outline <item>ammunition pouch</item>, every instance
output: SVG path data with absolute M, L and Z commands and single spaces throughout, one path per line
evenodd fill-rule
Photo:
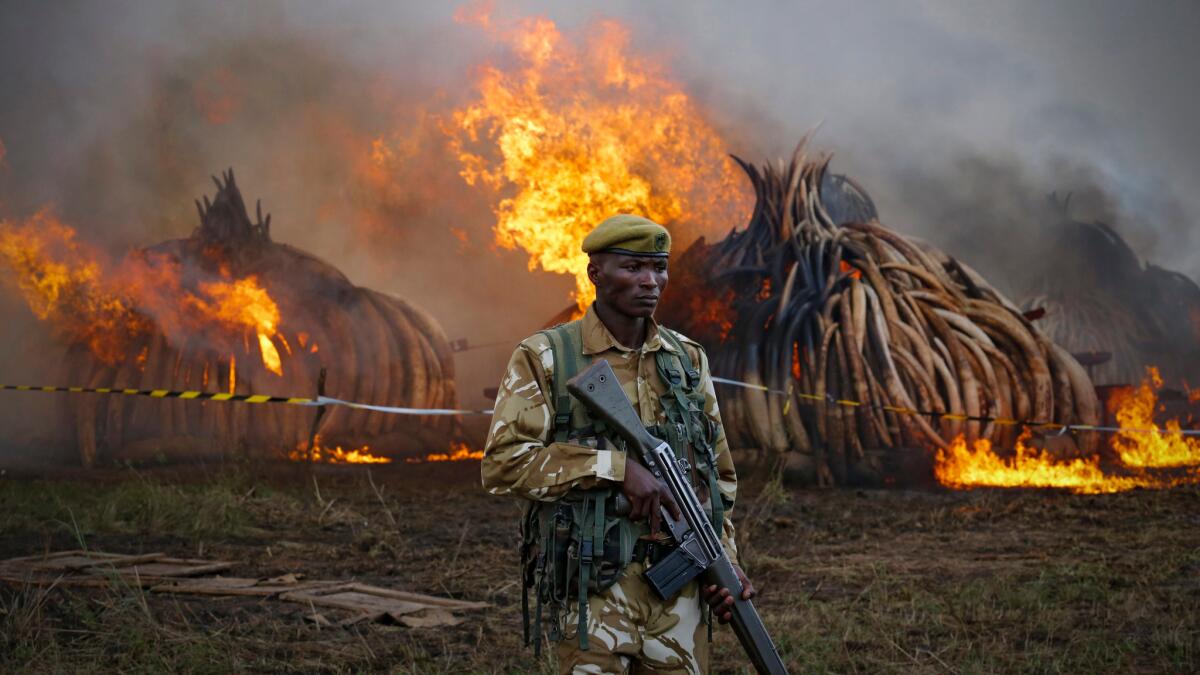
M 634 557 L 639 531 L 627 517 L 613 515 L 615 491 L 606 488 L 576 493 L 555 502 L 531 502 L 527 508 L 522 528 L 522 554 L 524 614 L 526 643 L 530 643 L 530 628 L 538 632 L 531 638 L 540 656 L 540 637 L 544 608 L 550 609 L 549 638 L 555 642 L 563 637 L 562 615 L 572 602 L 578 602 L 579 616 L 578 632 L 582 647 L 586 649 L 587 638 L 586 621 L 587 594 L 602 592 L 614 584 Z M 529 622 L 528 593 L 531 589 L 535 592 L 536 612 L 532 627 Z

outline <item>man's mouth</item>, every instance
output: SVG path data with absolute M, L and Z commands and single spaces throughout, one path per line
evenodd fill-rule
M 659 296 L 638 296 L 637 300 L 641 302 L 652 302 L 656 303 L 659 299 Z

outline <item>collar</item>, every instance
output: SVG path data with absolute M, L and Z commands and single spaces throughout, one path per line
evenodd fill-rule
M 633 352 L 634 350 L 619 343 L 600 319 L 595 311 L 594 302 L 587 310 L 581 320 L 582 346 L 582 352 L 586 355 L 594 355 L 613 349 L 624 352 Z M 661 348 L 669 352 L 675 351 L 670 343 L 662 340 L 660 333 L 661 328 L 651 316 L 649 320 L 646 339 L 641 350 L 647 352 L 657 351 Z

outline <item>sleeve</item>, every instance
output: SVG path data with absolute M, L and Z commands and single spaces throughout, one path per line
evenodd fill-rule
M 552 353 L 547 342 L 541 350 L 527 340 L 514 351 L 499 387 L 490 429 L 481 464 L 482 485 L 491 494 L 517 496 L 532 500 L 551 501 L 559 498 L 571 490 L 595 487 L 602 480 L 620 482 L 624 480 L 625 458 L 623 453 L 610 449 L 596 449 L 583 444 L 550 442 L 553 429 L 554 410 L 546 394 L 550 386 L 545 373 L 552 368 Z
M 705 412 L 716 427 L 717 431 L 713 449 L 718 471 L 717 488 L 727 507 L 724 511 L 724 520 L 721 535 L 722 543 L 732 563 L 738 564 L 738 552 L 736 542 L 736 534 L 731 515 L 737 492 L 737 476 L 721 417 L 707 357 L 703 350 L 699 349 L 700 372 L 705 394 Z

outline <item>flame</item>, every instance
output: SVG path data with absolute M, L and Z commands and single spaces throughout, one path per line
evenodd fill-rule
M 482 184 L 497 191 L 495 238 L 500 247 L 523 249 L 530 254 L 529 267 L 573 276 L 577 285 L 572 297 L 583 310 L 595 296 L 586 274 L 587 256 L 579 249 L 583 238 L 596 223 L 618 212 L 638 213 L 673 228 L 680 247 L 681 223 L 717 231 L 743 221 L 752 204 L 721 138 L 679 84 L 648 59 L 630 52 L 630 31 L 616 21 L 601 21 L 585 29 L 586 38 L 567 37 L 548 18 L 534 17 L 502 25 L 491 16 L 489 6 L 481 5 L 456 13 L 457 21 L 475 23 L 512 50 L 518 64 L 507 69 L 491 63 L 480 68 L 477 99 L 454 111 L 443 127 L 461 164 L 460 176 L 470 185 Z
M 1164 488 L 1200 482 L 1200 439 L 1182 435 L 1179 419 L 1171 419 L 1160 427 L 1153 418 L 1163 382 L 1157 368 L 1149 367 L 1145 378 L 1139 386 L 1113 392 L 1108 403 L 1121 430 L 1111 438 L 1118 462 L 1107 470 L 1099 456 L 1070 459 L 1060 459 L 1026 445 L 1030 435 L 1028 429 L 1021 435 L 1011 456 L 1003 458 L 994 451 L 988 440 L 978 440 L 970 450 L 961 436 L 954 441 L 949 449 L 937 452 L 934 474 L 942 485 L 958 488 L 978 486 L 1063 488 L 1082 493 L 1116 492 L 1138 488 Z M 1177 469 L 1170 473 L 1151 473 L 1152 469 Z
M 391 458 L 372 454 L 368 445 L 364 445 L 360 448 L 345 450 L 340 446 L 332 448 L 322 447 L 320 435 L 314 436 L 312 455 L 312 461 L 333 464 L 384 464 L 393 462 Z M 301 443 L 293 450 L 288 453 L 288 459 L 294 461 L 305 462 L 309 461 L 309 454 L 305 444 Z
M 451 444 L 450 453 L 432 453 L 427 455 L 423 458 L 407 458 L 405 463 L 415 464 L 429 462 L 450 462 L 472 460 L 481 460 L 484 455 L 483 450 L 472 450 L 464 443 L 456 442 Z
M 697 326 L 708 327 L 722 343 L 726 341 L 734 325 L 733 318 L 735 314 L 733 307 L 735 296 L 733 289 L 726 289 L 724 293 L 712 294 L 693 293 L 688 296 L 689 313 L 688 318 Z
M 48 209 L 43 209 L 19 224 L 0 220 L 0 258 L 12 273 L 10 279 L 22 293 L 30 309 L 39 319 L 51 321 L 64 333 L 87 345 L 101 359 L 112 364 L 126 354 L 128 336 L 137 336 L 148 331 L 149 323 L 134 311 L 132 302 L 104 279 L 103 271 L 106 258 L 101 252 L 78 241 L 74 230 L 57 220 Z
M 264 367 L 275 374 L 282 376 L 282 365 L 280 355 L 270 337 L 275 336 L 280 317 L 279 309 L 268 293 L 258 285 L 257 278 L 253 275 L 231 282 L 200 283 L 200 290 L 209 296 L 214 304 L 207 304 L 200 300 L 193 300 L 199 309 L 213 318 L 229 325 L 248 328 L 256 332 Z
M 1148 366 L 1145 378 L 1138 387 L 1114 392 L 1109 403 L 1121 428 L 1132 430 L 1119 432 L 1112 441 L 1123 463 L 1130 466 L 1152 468 L 1186 466 L 1200 464 L 1200 438 L 1181 435 L 1181 423 L 1176 419 L 1168 420 L 1162 427 L 1165 433 L 1155 424 L 1154 413 L 1163 381 L 1157 368 Z
M 845 260 L 841 260 L 839 263 L 839 269 L 842 274 L 847 274 L 852 278 L 857 279 L 861 279 L 862 275 L 862 271 L 851 265 Z
M 254 275 L 231 280 L 223 267 L 215 279 L 184 281 L 201 273 L 196 270 L 183 271 L 179 260 L 147 251 L 136 251 L 114 265 L 103 252 L 78 240 L 75 230 L 61 222 L 46 208 L 20 223 L 0 221 L 0 264 L 11 273 L 4 276 L 19 289 L 34 315 L 51 323 L 69 341 L 86 345 L 98 359 L 113 364 L 142 349 L 141 339 L 157 330 L 178 345 L 196 334 L 221 332 L 226 339 L 256 333 L 264 367 L 277 375 L 283 374 L 280 355 L 272 340 L 278 333 L 281 311 Z

